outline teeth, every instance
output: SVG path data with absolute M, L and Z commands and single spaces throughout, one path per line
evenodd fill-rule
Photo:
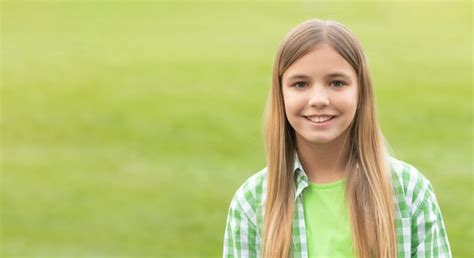
M 309 117 L 306 117 L 313 122 L 320 123 L 325 122 L 331 119 L 333 117 L 331 116 L 313 116 Z

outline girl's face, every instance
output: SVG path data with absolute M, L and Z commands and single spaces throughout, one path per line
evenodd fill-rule
M 322 144 L 331 142 L 338 138 L 343 137 L 348 133 L 348 128 L 355 116 L 358 99 L 358 83 L 356 73 L 352 66 L 329 45 L 325 44 L 318 46 L 295 62 L 282 74 L 282 89 L 287 119 L 295 131 L 297 140 L 301 140 L 316 144 Z

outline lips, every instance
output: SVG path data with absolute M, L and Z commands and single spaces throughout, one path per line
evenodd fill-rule
M 323 124 L 335 118 L 337 116 L 327 115 L 320 115 L 318 116 L 304 116 L 306 119 L 314 123 L 321 124 Z

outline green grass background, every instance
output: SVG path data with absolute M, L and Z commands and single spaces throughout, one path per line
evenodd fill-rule
M 244 180 L 265 166 L 262 136 L 262 115 L 270 82 L 273 58 L 280 41 L 288 30 L 305 19 L 316 17 L 341 21 L 354 31 L 363 44 L 369 59 L 376 92 L 377 110 L 382 128 L 394 151 L 395 156 L 416 166 L 430 179 L 435 189 L 445 221 L 454 257 L 473 257 L 474 229 L 472 225 L 473 204 L 472 125 L 472 2 L 464 2 L 224 2 L 137 2 L 127 1 L 9 2 L 1 1 L 1 257 L 90 257 L 94 256 L 217 257 L 221 255 L 226 215 L 232 194 Z

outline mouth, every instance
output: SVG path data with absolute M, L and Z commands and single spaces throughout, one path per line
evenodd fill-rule
M 336 116 L 326 115 L 322 115 L 320 116 L 303 116 L 305 119 L 314 124 L 319 125 L 325 125 L 327 124 L 335 118 L 336 118 Z

